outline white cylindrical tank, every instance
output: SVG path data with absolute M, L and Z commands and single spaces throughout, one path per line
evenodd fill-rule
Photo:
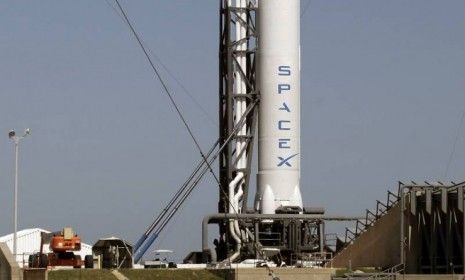
M 299 182 L 300 178 L 300 0 L 259 0 L 257 16 L 258 36 L 258 47 L 257 52 L 258 70 L 257 75 L 260 98 L 258 134 L 258 162 L 257 191 L 255 208 L 264 214 L 273 214 L 280 206 L 296 206 L 302 208 L 302 201 Z

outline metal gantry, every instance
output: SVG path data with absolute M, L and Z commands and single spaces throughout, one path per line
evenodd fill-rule
M 452 183 L 444 184 L 440 182 L 418 184 L 413 182 L 409 184 L 400 183 L 401 208 L 400 251 L 401 263 L 405 264 L 407 273 L 444 274 L 464 273 L 465 263 L 465 253 L 464 249 L 465 239 L 465 225 L 464 202 L 465 183 L 456 184 Z
M 255 15 L 256 9 L 254 1 L 246 0 L 238 1 L 220 0 L 219 73 L 219 133 L 220 145 L 224 144 L 226 140 L 232 133 L 233 129 L 245 110 L 257 102 L 258 96 L 255 86 L 256 73 L 255 68 L 256 46 L 257 37 L 255 21 Z M 245 121 L 244 125 L 227 145 L 220 155 L 219 162 L 220 185 L 218 213 L 228 213 L 231 206 L 236 208 L 235 213 L 247 212 L 247 203 L 251 170 L 251 165 L 254 136 L 256 128 L 258 107 L 256 105 Z M 219 259 L 225 259 L 231 243 L 232 243 L 227 222 L 219 223 L 220 239 L 220 246 Z M 240 183 L 241 201 L 236 206 L 232 205 L 229 190 L 229 185 L 237 175 L 239 171 L 243 173 L 243 178 Z M 242 164 L 237 163 L 242 160 Z

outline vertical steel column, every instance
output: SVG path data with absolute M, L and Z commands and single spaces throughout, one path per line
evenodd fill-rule
M 245 110 L 244 106 L 248 107 L 256 102 L 258 95 L 255 89 L 255 51 L 256 47 L 255 12 L 255 1 L 247 0 L 242 0 L 241 5 L 237 5 L 239 0 L 220 0 L 219 23 L 220 23 L 219 36 L 219 124 L 220 147 L 233 132 L 235 123 L 242 117 L 236 114 Z M 248 193 L 252 154 L 258 106 L 255 106 L 247 119 L 239 135 L 236 133 L 233 139 L 221 153 L 219 161 L 220 184 L 218 213 L 227 213 L 231 206 L 231 200 L 229 193 L 229 185 L 240 171 L 245 175 L 240 186 L 243 190 L 242 203 L 234 207 L 237 212 L 242 212 L 246 209 Z M 223 221 L 219 225 L 220 234 L 228 249 L 234 242 L 229 233 L 227 223 Z M 236 25 L 245 26 L 245 38 L 237 40 L 237 32 Z M 237 79 L 243 87 L 237 95 L 238 85 Z M 245 147 L 238 150 L 238 146 Z M 236 164 L 240 160 L 242 164 Z
M 323 254 L 324 252 L 324 244 L 326 244 L 325 235 L 325 226 L 324 222 L 321 222 L 319 227 L 320 245 L 320 253 Z
M 17 227 L 18 205 L 17 207 L 18 199 L 18 171 L 19 151 L 19 140 L 15 140 L 14 146 L 15 148 L 15 172 L 14 193 L 14 223 L 13 250 L 13 254 L 16 262 L 17 258 Z
M 461 203 L 462 209 L 462 248 L 462 265 L 463 265 L 462 269 L 462 273 L 465 273 L 465 210 L 463 207 L 464 203 L 465 204 L 463 200 L 464 199 L 463 190 L 464 192 L 464 187 L 462 186 L 463 187 L 459 187 L 459 191 L 463 194 L 458 196 L 458 197 L 462 199 Z
M 404 190 L 405 186 L 403 186 L 401 182 L 399 182 L 400 198 L 401 207 L 400 212 L 400 262 L 405 268 L 405 264 L 404 245 L 404 226 L 405 198 Z

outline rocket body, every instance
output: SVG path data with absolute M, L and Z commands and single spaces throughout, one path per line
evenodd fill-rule
M 300 36 L 300 0 L 260 0 L 257 13 L 258 39 L 257 59 L 258 63 L 257 76 L 260 99 L 258 130 L 258 162 L 257 193 L 255 201 L 255 208 L 264 214 L 273 214 L 280 206 L 297 206 L 302 208 L 302 199 L 300 189 Z

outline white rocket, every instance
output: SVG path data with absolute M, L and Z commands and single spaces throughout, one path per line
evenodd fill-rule
M 258 88 L 260 95 L 258 138 L 258 163 L 257 192 L 255 206 L 262 214 L 274 214 L 279 207 L 293 206 L 302 208 L 302 200 L 300 188 L 300 73 L 300 0 L 260 0 L 258 4 L 257 22 L 258 30 L 258 48 L 257 52 L 258 66 Z

